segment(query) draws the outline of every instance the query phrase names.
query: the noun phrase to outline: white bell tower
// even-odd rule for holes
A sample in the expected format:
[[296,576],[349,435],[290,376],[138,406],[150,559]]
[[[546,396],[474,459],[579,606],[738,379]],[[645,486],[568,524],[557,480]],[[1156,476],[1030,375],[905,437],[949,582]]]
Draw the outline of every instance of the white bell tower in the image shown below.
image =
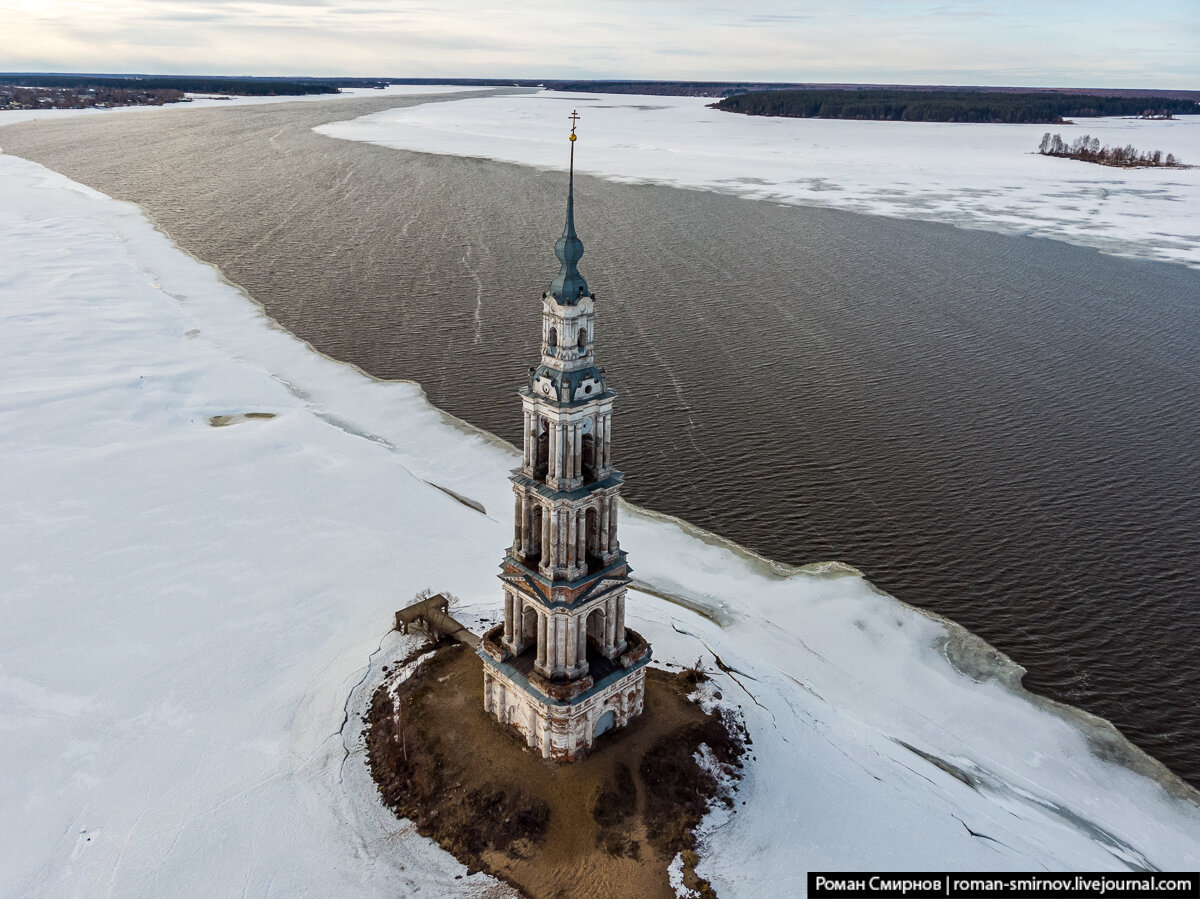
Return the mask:
[[573,111],[567,217],[563,234],[554,247],[561,269],[542,299],[542,342],[540,362],[521,391],[524,420],[523,461],[511,476],[515,497],[513,542],[502,564],[505,600],[504,623],[485,634],[478,651],[484,660],[485,708],[503,724],[513,725],[542,756],[571,761],[587,753],[596,737],[642,713],[645,667],[651,656],[649,644],[625,625],[625,599],[629,568],[617,538],[617,507],[622,475],[612,467],[612,416],[615,393],[607,387],[593,355],[595,300],[577,266],[584,248],[575,231],[573,213],[573,156],[577,115]]

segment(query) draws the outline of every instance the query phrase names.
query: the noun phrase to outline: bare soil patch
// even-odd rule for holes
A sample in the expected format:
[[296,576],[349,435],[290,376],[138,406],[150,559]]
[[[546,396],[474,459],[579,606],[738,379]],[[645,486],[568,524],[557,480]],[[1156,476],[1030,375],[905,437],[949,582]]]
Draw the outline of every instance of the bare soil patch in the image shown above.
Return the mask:
[[469,648],[454,644],[439,651],[402,683],[386,682],[374,694],[365,729],[369,764],[384,803],[473,869],[481,869],[503,879],[530,897],[648,897],[674,899],[666,869],[677,854],[685,853],[685,882],[704,896],[713,895],[710,886],[696,877],[695,829],[713,801],[733,802],[711,771],[694,759],[704,743],[719,765],[736,777],[747,738],[741,724],[717,712],[709,714],[687,698],[703,674],[647,669],[644,714],[625,729],[607,735],[585,761],[562,765],[533,754],[515,732],[496,723],[482,708],[482,662]]

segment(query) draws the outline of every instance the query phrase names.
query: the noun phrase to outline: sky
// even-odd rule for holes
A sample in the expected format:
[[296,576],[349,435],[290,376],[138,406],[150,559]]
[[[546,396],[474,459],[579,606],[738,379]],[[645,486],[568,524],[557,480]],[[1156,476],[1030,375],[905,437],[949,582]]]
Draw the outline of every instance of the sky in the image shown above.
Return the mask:
[[584,4],[555,0],[117,0],[0,0],[0,71],[59,71],[432,77],[614,78],[911,83],[1200,89],[1200,3],[1195,0],[1012,0],[1005,2],[939,2],[928,0],[757,0],[751,3],[722,0],[593,0]]

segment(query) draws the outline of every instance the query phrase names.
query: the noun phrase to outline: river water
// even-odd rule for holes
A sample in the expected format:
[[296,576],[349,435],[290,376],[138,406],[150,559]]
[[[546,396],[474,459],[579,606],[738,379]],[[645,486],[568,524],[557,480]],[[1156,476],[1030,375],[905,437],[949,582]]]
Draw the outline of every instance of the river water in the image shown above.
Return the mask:
[[[1029,670],[1026,686],[1100,715],[1194,784],[1200,785],[1200,453],[1200,273],[1180,266],[1116,258],[1061,243],[584,177],[577,179],[577,225],[587,251],[581,266],[598,298],[598,356],[618,391],[617,462],[628,474],[628,499],[679,516],[784,562],[842,559],[900,598],[946,615],[986,638]],[[241,285],[280,323],[322,351],[382,377],[416,379],[436,405],[516,443],[522,422],[515,390],[536,355],[541,294],[557,270],[552,248],[563,224],[565,176],[493,162],[411,153],[316,136],[313,126],[417,101],[376,98],[87,117],[6,127],[0,145],[120,199],[138,202],[179,244]]]

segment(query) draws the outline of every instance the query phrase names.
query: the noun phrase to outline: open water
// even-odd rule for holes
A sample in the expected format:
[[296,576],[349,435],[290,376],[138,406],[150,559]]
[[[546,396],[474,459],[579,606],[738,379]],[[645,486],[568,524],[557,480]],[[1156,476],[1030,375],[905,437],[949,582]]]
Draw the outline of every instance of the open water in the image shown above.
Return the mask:
[[[798,563],[835,558],[852,564],[898,598],[948,615],[1028,667],[1027,686],[1107,718],[1145,749],[1200,786],[1200,273],[1185,267],[1115,258],[1065,244],[661,187],[621,185],[584,177],[577,180],[577,227],[587,249],[581,267],[598,296],[598,356],[618,391],[617,462],[628,472],[628,499],[695,522],[773,558]],[[88,117],[5,127],[0,144],[110,195],[140,203],[181,246],[222,269],[286,327],[322,351],[385,378],[414,378],[437,406],[515,442],[522,422],[515,390],[536,356],[540,297],[557,269],[551,248],[563,225],[565,177],[506,164],[403,152],[315,135],[313,126],[415,101],[376,98]]]

